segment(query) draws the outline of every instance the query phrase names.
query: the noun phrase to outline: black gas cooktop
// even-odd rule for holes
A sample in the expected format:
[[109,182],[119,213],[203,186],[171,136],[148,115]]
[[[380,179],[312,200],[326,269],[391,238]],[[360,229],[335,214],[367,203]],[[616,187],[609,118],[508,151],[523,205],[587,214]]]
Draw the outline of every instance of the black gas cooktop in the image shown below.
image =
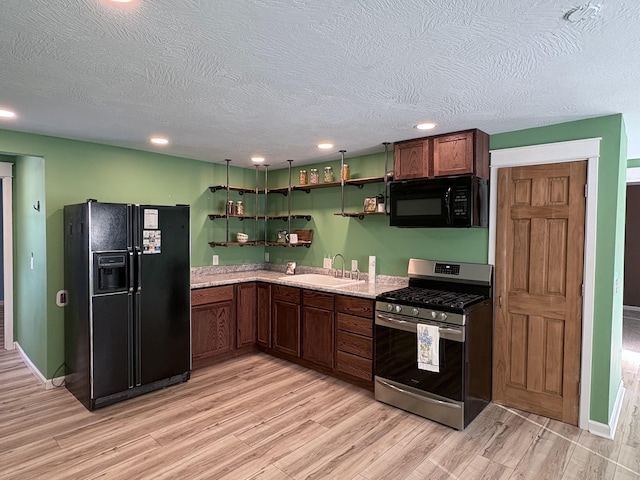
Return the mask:
[[486,296],[472,293],[464,293],[410,286],[405,288],[384,293],[377,297],[378,300],[424,307],[447,307],[462,310],[487,298]]

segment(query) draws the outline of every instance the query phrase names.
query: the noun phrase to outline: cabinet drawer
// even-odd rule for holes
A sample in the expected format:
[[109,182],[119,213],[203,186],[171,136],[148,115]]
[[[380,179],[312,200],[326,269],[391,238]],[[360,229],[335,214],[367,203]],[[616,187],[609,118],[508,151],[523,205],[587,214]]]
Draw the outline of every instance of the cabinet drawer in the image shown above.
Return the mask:
[[288,302],[298,304],[300,303],[300,289],[296,287],[292,287],[279,285],[272,285],[271,290],[272,295],[272,299],[285,301]]
[[337,329],[365,336],[372,337],[373,321],[369,318],[358,317],[341,313],[337,313]]
[[191,302],[192,306],[219,302],[224,301],[229,301],[233,299],[233,295],[234,285],[227,285],[229,286],[212,287],[208,288],[196,289],[191,291]]
[[336,298],[336,308],[337,312],[347,313],[358,316],[365,317],[371,319],[373,318],[374,306],[374,302],[371,300],[357,297],[353,297],[338,295]]
[[337,334],[336,347],[338,351],[350,353],[371,360],[372,358],[373,342],[371,337],[366,337],[338,330]]
[[310,306],[326,310],[334,310],[334,295],[329,293],[324,293],[308,290],[303,290],[303,306]]
[[338,351],[336,355],[336,370],[360,378],[370,381],[372,380],[372,361],[367,359],[344,352]]

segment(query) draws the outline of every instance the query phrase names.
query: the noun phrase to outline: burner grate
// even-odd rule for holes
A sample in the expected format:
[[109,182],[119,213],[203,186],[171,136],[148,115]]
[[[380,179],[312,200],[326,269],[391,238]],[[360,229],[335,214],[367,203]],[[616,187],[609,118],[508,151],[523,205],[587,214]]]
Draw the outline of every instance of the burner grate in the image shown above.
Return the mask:
[[419,303],[429,306],[446,306],[452,308],[463,309],[486,298],[485,296],[471,293],[464,293],[415,287],[407,287],[405,288],[385,293],[381,296],[384,300],[396,302]]

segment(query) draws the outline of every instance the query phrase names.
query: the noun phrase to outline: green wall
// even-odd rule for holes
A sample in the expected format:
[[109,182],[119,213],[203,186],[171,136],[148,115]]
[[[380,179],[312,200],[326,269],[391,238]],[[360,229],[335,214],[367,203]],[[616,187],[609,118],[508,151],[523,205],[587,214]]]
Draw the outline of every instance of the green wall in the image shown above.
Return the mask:
[[633,168],[640,167],[640,159],[628,159],[627,162],[627,168]]
[[[37,365],[45,365],[48,350],[47,337],[46,310],[47,286],[45,281],[47,272],[46,257],[47,236],[46,231],[45,165],[42,157],[16,156],[14,166],[14,177],[15,193],[13,197],[14,235],[14,303],[19,314],[14,321],[14,338],[33,362]],[[38,201],[40,205],[40,211],[35,210]]]
[[596,246],[596,272],[593,343],[591,407],[590,418],[601,423],[608,423],[621,379],[623,267],[624,247],[624,220],[626,191],[624,178],[626,174],[626,136],[622,115],[608,116],[494,135],[490,139],[491,150],[589,138],[602,137],[598,173],[598,194]]
[[[351,260],[357,260],[360,272],[368,272],[368,258],[371,254],[377,257],[377,274],[406,276],[409,257],[483,263],[487,261],[488,243],[488,230],[484,228],[456,229],[403,229],[388,226],[389,221],[387,216],[367,216],[362,220],[334,215],[341,209],[341,195],[340,186],[313,190],[308,194],[302,191],[292,191],[292,214],[312,214],[312,221],[292,220],[292,229],[314,229],[313,243],[310,248],[267,247],[271,262],[278,263],[295,260],[299,265],[321,267],[324,256],[340,253],[346,258],[347,269],[351,268]],[[363,178],[384,175],[384,153],[344,159],[350,168],[352,178]],[[345,212],[363,211],[364,197],[372,197],[384,192],[384,183],[365,185],[362,190],[354,186],[345,186]],[[340,169],[340,160],[301,167],[292,166],[292,184],[297,186],[300,169],[318,168],[321,178],[324,166],[331,165],[337,181]],[[269,195],[269,214],[286,214],[288,198],[280,195]],[[269,173],[269,187],[287,186],[288,182],[288,169],[281,169]],[[269,239],[274,240],[278,229],[287,230],[286,222],[272,222],[269,226]],[[389,167],[392,171],[392,150],[389,154]]]
[[[215,164],[151,153],[51,137],[0,130],[0,152],[43,157],[46,165],[43,188],[40,184],[39,193],[46,191],[46,199],[42,197],[40,218],[46,216],[46,234],[30,237],[42,250],[46,240],[46,265],[34,271],[42,282],[46,281],[45,312],[29,320],[33,325],[15,324],[19,333],[16,337],[36,366],[49,379],[64,360],[64,311],[55,304],[56,291],[63,289],[63,250],[62,209],[65,204],[84,202],[88,198],[95,198],[101,201],[158,204],[190,204],[192,228],[192,266],[211,265],[213,250],[208,244],[220,231],[219,221],[210,221],[207,216],[224,200],[220,193],[212,194],[207,186],[226,183],[225,165]],[[259,248],[227,248],[219,251],[221,264],[254,263],[263,261],[263,250]],[[231,184],[254,184],[255,171],[231,167],[230,172]],[[14,315],[16,322],[22,322],[25,315],[30,315],[32,305],[16,296]],[[14,196],[25,195],[27,187],[22,185],[17,172]],[[31,202],[25,209],[25,215],[34,212]],[[24,263],[23,258],[16,260],[16,266]],[[17,227],[22,219],[13,217]],[[45,256],[34,256],[36,263]]]

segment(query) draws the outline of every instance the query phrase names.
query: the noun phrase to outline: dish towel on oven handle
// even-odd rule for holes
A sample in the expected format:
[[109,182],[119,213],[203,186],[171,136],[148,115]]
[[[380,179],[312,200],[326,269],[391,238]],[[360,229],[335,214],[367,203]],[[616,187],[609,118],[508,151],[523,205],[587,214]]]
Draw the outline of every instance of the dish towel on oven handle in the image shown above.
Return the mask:
[[419,369],[435,372],[440,372],[439,365],[439,327],[425,324],[417,324],[417,360]]

